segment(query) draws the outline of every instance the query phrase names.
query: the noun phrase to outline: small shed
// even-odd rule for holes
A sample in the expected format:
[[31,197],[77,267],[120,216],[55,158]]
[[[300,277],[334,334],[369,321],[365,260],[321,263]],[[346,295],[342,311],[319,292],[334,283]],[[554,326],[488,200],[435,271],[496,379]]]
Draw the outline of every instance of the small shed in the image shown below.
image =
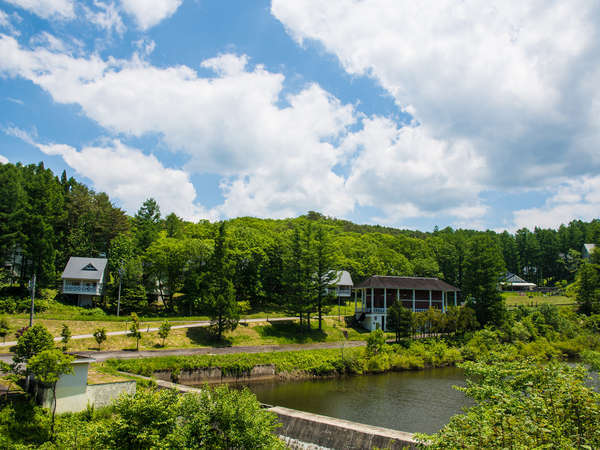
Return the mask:
[[528,282],[523,279],[515,274],[508,272],[501,278],[499,285],[501,289],[507,291],[529,291],[534,289],[538,286],[534,283]]

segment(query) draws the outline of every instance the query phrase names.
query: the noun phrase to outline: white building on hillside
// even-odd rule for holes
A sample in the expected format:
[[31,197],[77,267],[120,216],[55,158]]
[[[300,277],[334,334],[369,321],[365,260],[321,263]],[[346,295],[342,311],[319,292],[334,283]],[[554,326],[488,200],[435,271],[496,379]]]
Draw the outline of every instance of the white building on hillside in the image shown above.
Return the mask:
[[71,257],[68,262],[62,275],[63,285],[63,294],[77,295],[77,306],[91,306],[93,302],[94,297],[99,297],[103,294],[103,290],[107,273],[106,274],[107,258],[102,258]]
[[331,287],[327,288],[327,294],[333,294],[337,298],[350,298],[352,293],[353,283],[352,279],[348,271],[336,271],[336,276],[332,282]]
[[582,258],[585,260],[589,260],[589,257],[590,259],[592,253],[596,247],[596,244],[588,243],[584,245],[582,251]]

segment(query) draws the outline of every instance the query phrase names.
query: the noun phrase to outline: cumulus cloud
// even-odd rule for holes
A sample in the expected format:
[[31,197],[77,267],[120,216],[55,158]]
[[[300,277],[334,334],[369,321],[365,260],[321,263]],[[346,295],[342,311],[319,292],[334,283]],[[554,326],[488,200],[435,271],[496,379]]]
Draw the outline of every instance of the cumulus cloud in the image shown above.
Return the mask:
[[5,164],[9,162],[8,158],[4,157],[6,156],[0,155],[0,164]]
[[597,218],[600,210],[600,176],[585,176],[580,179],[565,181],[553,192],[542,207],[523,209],[514,212],[514,229],[525,227],[532,229],[534,226],[557,228],[560,224],[564,224],[576,219],[587,221]]
[[121,0],[122,7],[126,12],[134,17],[138,25],[142,30],[146,30],[156,25],[165,19],[173,15],[182,3],[182,0],[154,0],[150,2],[146,0]]
[[380,221],[398,223],[407,218],[448,214],[464,219],[480,217],[487,209],[479,203],[478,194],[486,174],[484,161],[467,142],[456,141],[451,144],[432,138],[426,126],[404,127],[399,129],[391,120],[382,118],[365,119],[363,129],[348,136],[343,144],[347,152],[356,153],[351,163],[351,172],[346,184],[349,190],[362,206],[379,205],[387,216],[376,218]]
[[189,174],[182,170],[167,168],[152,154],[145,154],[141,150],[127,146],[115,138],[97,146],[86,146],[79,150],[71,146],[63,144],[45,144],[39,143],[27,133],[17,128],[7,128],[5,132],[39,148],[44,154],[61,156],[65,162],[79,174],[91,180],[96,190],[106,192],[112,197],[118,199],[123,208],[131,214],[135,213],[145,199],[154,197],[159,203],[163,212],[168,213],[172,212],[189,220],[197,220],[203,218],[215,218],[214,214],[204,209],[196,200],[196,191],[189,178]]
[[75,12],[73,0],[4,0],[8,3],[19,7],[29,11],[45,19],[53,18],[64,19],[75,19]]
[[379,117],[365,118],[351,105],[344,104],[316,84],[308,84],[299,91],[283,96],[284,75],[267,71],[262,65],[251,66],[246,56],[226,54],[203,61],[202,66],[213,71],[215,75],[203,77],[187,66],[158,68],[136,55],[129,60],[103,59],[96,55],[83,58],[49,51],[45,48],[25,49],[13,38],[6,36],[0,39],[0,72],[30,80],[46,90],[56,102],[78,104],[86,115],[114,133],[137,137],[157,134],[171,151],[183,153],[187,157],[186,172],[220,174],[224,202],[213,210],[225,217],[244,215],[286,217],[314,209],[330,215],[345,216],[357,205],[382,208],[383,220],[396,222],[405,218],[433,214],[440,209],[461,218],[474,218],[486,209],[477,199],[485,171],[485,163],[468,141],[456,138],[450,142],[437,139],[426,126],[399,127],[390,120]]
[[597,81],[600,74],[599,3],[585,0],[569,2],[526,1],[442,0],[426,4],[407,0],[332,0],[325,2],[318,0],[272,0],[272,14],[284,24],[291,36],[301,44],[316,40],[337,57],[348,73],[373,77],[393,96],[399,107],[412,113],[419,123],[426,125],[433,138],[446,141],[451,147],[456,140],[467,140],[493,171],[487,182],[488,187],[499,189],[542,186],[565,175],[582,176],[600,170],[600,121],[598,112],[600,97]]

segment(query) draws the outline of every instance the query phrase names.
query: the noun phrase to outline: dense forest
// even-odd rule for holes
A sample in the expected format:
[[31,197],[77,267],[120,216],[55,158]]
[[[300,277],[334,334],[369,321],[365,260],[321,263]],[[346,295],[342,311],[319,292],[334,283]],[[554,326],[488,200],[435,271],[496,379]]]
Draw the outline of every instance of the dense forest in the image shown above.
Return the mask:
[[[205,221],[190,223],[172,214],[162,217],[158,203],[152,199],[145,201],[133,217],[116,207],[105,193],[97,193],[64,173],[59,177],[41,163],[37,165],[0,164],[0,258],[15,271],[3,270],[4,283],[25,286],[35,272],[40,287],[56,287],[60,281],[60,274],[70,256],[108,257],[110,276],[104,307],[111,308],[120,272],[122,279],[122,306],[127,311],[149,308],[159,293],[167,310],[189,313],[205,309],[208,292],[229,292],[239,302],[245,302],[252,308],[275,306],[282,299],[284,286],[299,288],[300,280],[294,280],[288,267],[300,263],[310,249],[311,258],[302,269],[316,274],[333,268],[349,270],[355,283],[375,274],[438,277],[462,289],[464,295],[470,294],[469,274],[474,264],[492,264],[498,269],[507,270],[539,285],[562,286],[573,281],[581,261],[581,250],[584,243],[600,243],[600,220],[596,219],[588,223],[577,220],[555,229],[520,229],[515,233],[444,228],[428,232],[412,231],[374,225],[361,225],[311,212],[296,218],[278,220],[243,217],[216,223]],[[482,260],[482,253],[488,253],[488,262]]]

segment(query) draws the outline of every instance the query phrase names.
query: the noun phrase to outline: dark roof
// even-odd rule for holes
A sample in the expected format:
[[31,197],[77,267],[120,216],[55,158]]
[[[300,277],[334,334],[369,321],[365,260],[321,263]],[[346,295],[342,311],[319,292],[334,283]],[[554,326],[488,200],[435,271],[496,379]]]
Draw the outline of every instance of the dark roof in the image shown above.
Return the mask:
[[454,291],[459,291],[461,290],[437,278],[410,277],[388,276],[371,276],[371,277],[355,286],[355,288],[380,288],[403,289],[429,290]]
[[102,280],[107,263],[107,258],[96,258],[74,257],[70,257],[61,278],[73,279],[94,280]]

